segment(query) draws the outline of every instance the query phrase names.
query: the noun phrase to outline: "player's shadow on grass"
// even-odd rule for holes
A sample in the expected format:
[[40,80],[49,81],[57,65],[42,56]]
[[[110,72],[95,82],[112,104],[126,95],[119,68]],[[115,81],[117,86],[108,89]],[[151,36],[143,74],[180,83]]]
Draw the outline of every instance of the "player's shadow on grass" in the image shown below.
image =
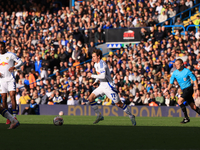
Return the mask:
[[[121,149],[119,150],[147,149],[200,149],[200,145],[199,138],[200,128],[196,127],[181,127],[141,126],[132,127],[132,126],[93,125],[69,125],[65,124],[62,126],[56,126],[52,124],[21,124],[17,129],[13,130],[2,130],[9,126],[1,123],[0,126],[1,130],[1,134],[3,137],[5,132],[10,134],[5,134],[9,139],[9,141],[14,141],[13,145],[18,145],[20,142],[26,146],[28,146],[34,140],[32,147],[39,147],[39,149],[58,149],[57,144],[59,144],[59,149],[88,149],[112,150]],[[16,136],[17,134],[20,140],[17,144]],[[0,142],[7,142],[4,137]]]

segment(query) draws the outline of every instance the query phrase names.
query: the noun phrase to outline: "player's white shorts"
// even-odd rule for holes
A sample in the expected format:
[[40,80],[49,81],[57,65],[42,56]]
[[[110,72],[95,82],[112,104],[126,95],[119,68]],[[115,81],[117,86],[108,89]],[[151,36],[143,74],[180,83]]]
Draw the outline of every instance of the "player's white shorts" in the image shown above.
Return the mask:
[[104,86],[100,85],[99,87],[95,89],[92,93],[93,93],[97,96],[105,94],[105,95],[115,103],[119,102],[120,100],[120,99],[117,92],[116,88],[112,87],[112,88],[108,85],[102,85]]
[[16,83],[12,81],[0,81],[0,93],[8,93],[8,91],[16,91]]

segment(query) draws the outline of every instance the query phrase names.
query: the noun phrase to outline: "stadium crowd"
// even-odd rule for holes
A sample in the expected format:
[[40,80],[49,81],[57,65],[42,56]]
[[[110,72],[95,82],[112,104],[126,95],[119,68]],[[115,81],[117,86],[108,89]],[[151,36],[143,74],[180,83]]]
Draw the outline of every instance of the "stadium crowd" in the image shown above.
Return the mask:
[[[88,72],[95,73],[93,62],[83,63],[87,60],[91,59],[92,52],[98,44],[105,43],[105,29],[116,28],[121,28],[140,27],[142,39],[140,43],[127,45],[127,48],[121,48],[109,53],[110,54],[102,59],[107,63],[116,86],[121,100],[130,105],[145,105],[156,106],[160,105],[173,106],[177,106],[177,98],[182,92],[176,81],[173,89],[163,95],[163,91],[168,85],[171,74],[175,69],[174,63],[177,58],[183,58],[185,66],[193,71],[197,78],[200,85],[200,56],[199,52],[200,44],[200,29],[196,34],[196,29],[192,28],[183,36],[179,33],[183,32],[181,28],[175,28],[176,35],[171,35],[171,28],[166,28],[162,26],[155,27],[157,23],[169,24],[167,19],[193,6],[194,2],[190,0],[184,1],[164,0],[166,1],[156,0],[134,0],[130,1],[120,0],[102,0],[75,2],[75,6],[71,8],[62,6],[54,0],[50,1],[41,1],[41,3],[26,0],[26,2],[8,0],[5,4],[4,0],[0,0],[0,8],[1,12],[0,17],[0,37],[1,41],[5,42],[7,50],[14,53],[23,60],[24,65],[15,72],[17,91],[16,95],[17,103],[26,104],[33,98],[37,104],[47,104],[52,105],[56,104],[79,105],[88,105],[87,96],[99,85],[93,85],[94,80],[86,76]],[[112,105],[113,103],[104,94],[96,99],[99,105]],[[200,106],[200,98],[199,91],[195,91],[195,100]],[[180,18],[174,18],[173,23],[177,25],[183,24]],[[150,26],[150,30],[145,29]],[[194,24],[199,25],[198,21]],[[188,16],[185,13],[183,17]],[[191,20],[190,24],[193,24]]]

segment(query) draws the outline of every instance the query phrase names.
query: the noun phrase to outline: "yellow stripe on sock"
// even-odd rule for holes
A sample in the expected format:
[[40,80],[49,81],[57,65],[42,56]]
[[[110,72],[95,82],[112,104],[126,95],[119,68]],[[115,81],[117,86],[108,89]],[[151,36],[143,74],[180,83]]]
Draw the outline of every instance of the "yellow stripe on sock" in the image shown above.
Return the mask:
[[97,102],[93,101],[95,102],[90,102],[90,104],[95,104]]
[[2,116],[4,112],[8,110],[5,109],[1,112]]

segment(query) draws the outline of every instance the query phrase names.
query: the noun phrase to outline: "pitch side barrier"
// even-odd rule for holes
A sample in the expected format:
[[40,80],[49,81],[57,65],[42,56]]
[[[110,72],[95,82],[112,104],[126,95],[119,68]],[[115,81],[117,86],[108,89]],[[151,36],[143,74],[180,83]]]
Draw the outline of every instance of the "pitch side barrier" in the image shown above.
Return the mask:
[[[78,105],[70,106],[62,104],[58,104],[60,105],[39,105],[39,109],[40,115],[58,115],[60,111],[64,111],[64,115],[81,116],[95,116],[95,113],[91,106],[87,105]],[[184,117],[182,111],[180,107],[172,106],[168,107],[164,106],[155,107],[147,106],[130,106],[130,109],[131,113],[138,117]],[[98,105],[99,109],[103,115],[104,116],[127,116],[127,114],[120,108],[116,106],[106,106]],[[188,106],[187,111],[189,116],[192,117],[199,117],[199,115],[194,111],[190,108]],[[30,105],[21,105],[21,113],[25,108],[26,107]]]

